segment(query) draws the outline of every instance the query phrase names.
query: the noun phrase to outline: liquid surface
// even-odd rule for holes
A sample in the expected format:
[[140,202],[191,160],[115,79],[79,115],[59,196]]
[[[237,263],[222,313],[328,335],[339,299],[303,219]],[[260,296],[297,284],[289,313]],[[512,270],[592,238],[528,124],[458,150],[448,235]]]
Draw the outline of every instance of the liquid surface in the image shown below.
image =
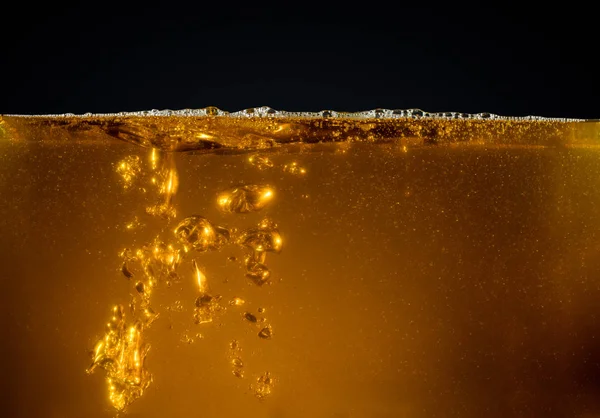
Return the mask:
[[[60,134],[34,124],[28,132],[5,118],[0,143],[0,239],[2,323],[3,410],[11,417],[110,417],[118,416],[170,417],[433,417],[591,417],[600,415],[600,330],[597,325],[600,267],[600,188],[600,156],[594,122],[551,122],[578,135],[504,137],[493,141],[406,142],[407,137],[314,144],[281,144],[267,149],[250,147],[236,153],[196,151],[169,153],[95,132]],[[172,130],[174,121],[166,119],[164,129]]]

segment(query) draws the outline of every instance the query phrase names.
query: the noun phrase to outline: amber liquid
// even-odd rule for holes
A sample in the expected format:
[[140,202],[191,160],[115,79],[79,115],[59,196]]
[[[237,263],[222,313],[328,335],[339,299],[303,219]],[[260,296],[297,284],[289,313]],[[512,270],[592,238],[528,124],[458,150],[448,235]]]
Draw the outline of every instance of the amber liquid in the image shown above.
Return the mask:
[[[600,330],[597,319],[600,296],[600,150],[594,147],[466,144],[407,146],[406,142],[291,145],[239,153],[160,152],[105,137],[78,141],[0,140],[0,238],[2,326],[2,411],[8,417],[116,417],[107,378],[111,366],[135,355],[147,373],[144,387],[118,415],[127,417],[587,417],[600,416]],[[139,337],[147,350],[120,349],[121,358],[93,366],[96,343],[106,337],[114,306],[122,306],[126,333],[140,320]],[[196,214],[231,233],[217,248],[194,248],[174,234],[178,224]],[[124,269],[123,250],[147,249],[148,258],[159,241],[175,251],[179,261],[163,258],[150,293],[140,293],[139,282],[151,286],[138,258]],[[276,225],[282,248],[254,255],[252,234],[266,218]],[[242,185],[267,185],[273,196],[245,200],[247,211],[235,211],[239,204],[219,199]],[[269,273],[264,282],[253,277],[248,258],[259,257]],[[144,323],[143,307],[151,306],[157,317]],[[119,369],[129,378],[135,375],[132,367]]]

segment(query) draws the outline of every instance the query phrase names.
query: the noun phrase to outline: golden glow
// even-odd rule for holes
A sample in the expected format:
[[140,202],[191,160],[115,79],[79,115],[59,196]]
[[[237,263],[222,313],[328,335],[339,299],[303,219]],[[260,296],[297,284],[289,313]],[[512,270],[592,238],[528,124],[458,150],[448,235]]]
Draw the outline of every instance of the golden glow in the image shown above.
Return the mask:
[[139,156],[129,156],[119,162],[116,166],[116,173],[120,175],[123,185],[124,189],[129,189],[135,180],[137,176],[141,173],[141,164]]
[[292,174],[301,176],[306,174],[306,170],[305,168],[300,166],[297,162],[293,162],[285,165],[284,164],[283,171]]
[[246,303],[245,302],[242,298],[236,297],[230,301],[230,305],[238,306],[242,306]]
[[150,166],[151,170],[156,170],[158,167],[160,159],[160,151],[155,148],[153,148],[150,153],[150,159],[149,157],[150,162]]
[[114,408],[120,411],[141,396],[153,379],[144,366],[144,362],[149,346],[142,342],[142,325],[138,322],[132,325],[126,326],[123,308],[120,304],[112,308],[113,313],[110,321],[107,325],[107,330],[104,337],[95,344],[92,363],[87,372],[92,373],[97,366],[105,370],[110,402]]
[[205,294],[209,291],[207,279],[203,272],[200,269],[197,264],[195,260],[192,261],[195,272],[196,283],[197,283],[200,294]]
[[271,168],[275,165],[274,164],[267,156],[259,155],[251,155],[248,159],[249,164],[255,167],[260,170]]

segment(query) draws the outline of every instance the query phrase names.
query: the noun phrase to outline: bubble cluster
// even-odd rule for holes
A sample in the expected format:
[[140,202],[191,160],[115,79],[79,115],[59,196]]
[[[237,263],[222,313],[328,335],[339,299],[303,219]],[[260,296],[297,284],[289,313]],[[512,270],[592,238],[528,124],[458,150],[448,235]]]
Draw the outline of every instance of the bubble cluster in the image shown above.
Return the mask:
[[250,386],[255,395],[258,399],[263,400],[271,395],[273,384],[274,386],[274,380],[269,372],[265,372],[264,374],[258,377],[255,384]]
[[121,178],[123,185],[124,189],[128,189],[132,186],[137,176],[142,172],[140,157],[131,155],[133,156],[128,156],[123,159],[116,164],[116,172]]
[[173,199],[178,190],[179,182],[178,174],[173,165],[172,157],[166,162],[167,166],[156,170],[155,174],[150,180],[151,184],[154,185],[158,195],[155,204],[147,207],[145,212],[151,215],[167,219],[171,219],[176,217],[176,210],[173,204]]
[[297,162],[292,162],[283,166],[283,171],[294,175],[302,176],[306,174],[306,170],[305,168],[300,166]]
[[279,253],[282,249],[283,241],[276,224],[269,219],[265,219],[259,223],[257,227],[248,229],[242,232],[237,238],[237,243],[247,249],[248,253],[245,258],[246,276],[256,284],[261,286],[269,280],[271,273],[265,263],[267,252]]
[[[131,285],[130,324],[126,324],[123,308],[119,305],[115,307],[104,337],[95,345],[90,373],[99,367],[105,369],[109,388],[109,401],[119,411],[141,396],[152,380],[144,365],[149,346],[142,341],[142,333],[160,317],[151,304],[156,289],[163,285],[170,287],[173,282],[181,282],[179,268],[184,263],[191,263],[193,274],[184,276],[187,280],[192,279],[196,294],[184,304],[179,300],[163,305],[169,314],[187,311],[187,303],[191,303],[192,319],[196,325],[213,323],[226,310],[226,306],[239,307],[246,305],[245,299],[235,296],[224,306],[222,296],[213,294],[209,281],[210,274],[199,263],[204,252],[220,250],[230,242],[246,250],[244,259],[245,275],[258,285],[268,282],[272,273],[266,265],[266,253],[281,253],[283,242],[277,224],[267,217],[254,226],[240,231],[236,228],[230,229],[216,225],[203,216],[193,215],[182,218],[170,231],[173,235],[165,239],[162,232],[152,240],[142,245],[123,249],[120,253],[118,272]],[[177,216],[173,200],[178,188],[179,180],[173,157],[153,149],[145,163],[147,170],[142,170],[143,165],[139,157],[132,157],[119,162],[116,167],[128,189],[136,177],[149,183],[149,189],[155,191],[156,204],[145,207],[146,213],[170,221]],[[274,189],[267,185],[242,185],[222,192],[217,199],[217,208],[228,214],[241,214],[260,211],[273,201]],[[272,339],[272,327],[264,317],[264,308],[258,308],[258,314],[248,311],[241,313],[245,322],[255,329],[256,337],[263,340]],[[240,379],[244,377],[245,364],[241,357],[241,348],[235,339],[230,345],[228,355],[232,374]],[[271,393],[272,377],[267,373],[259,377],[252,387],[257,397],[262,400]],[[273,163],[265,156],[252,156],[248,161],[260,169],[274,167]],[[189,345],[203,336],[197,333],[195,337],[187,329],[179,341]],[[283,168],[294,175],[304,173],[299,165],[293,163]],[[136,215],[124,229],[131,230],[142,226]],[[227,260],[235,263],[239,258],[231,255]],[[141,186],[140,191],[147,194],[146,188]]]
[[244,363],[241,357],[242,348],[237,340],[234,340],[229,344],[228,357],[231,368],[231,371],[234,376],[240,378],[244,378]]
[[200,270],[195,261],[193,261],[196,281],[198,287],[199,295],[195,300],[195,304],[193,316],[194,322],[196,324],[203,324],[212,322],[216,316],[224,310],[220,303],[221,296],[212,296],[209,292],[208,282],[204,273]]
[[245,213],[259,211],[269,204],[274,199],[274,190],[271,186],[265,185],[243,185],[225,191],[219,194],[217,198],[217,203],[220,210],[227,213]]
[[274,163],[266,156],[260,155],[252,155],[248,158],[248,162],[253,166],[260,170],[263,170],[274,167]]
[[124,309],[121,305],[117,305],[112,308],[112,315],[106,326],[105,336],[97,342],[93,351],[93,360],[86,372],[91,373],[98,367],[105,370],[110,402],[114,408],[120,411],[140,397],[152,381],[152,377],[144,365],[145,359],[149,349],[149,345],[144,343],[142,336],[144,325],[138,321],[130,325],[126,324]]

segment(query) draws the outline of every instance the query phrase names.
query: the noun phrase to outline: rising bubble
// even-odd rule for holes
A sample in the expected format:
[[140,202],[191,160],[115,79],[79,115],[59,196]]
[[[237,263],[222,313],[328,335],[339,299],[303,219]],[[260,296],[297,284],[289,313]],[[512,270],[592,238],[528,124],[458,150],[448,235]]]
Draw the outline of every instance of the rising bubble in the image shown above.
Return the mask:
[[272,187],[267,185],[243,185],[223,192],[217,196],[217,202],[218,206],[223,212],[232,213],[245,213],[258,211],[264,208],[267,204],[271,202],[274,196],[274,191]]
[[217,250],[223,246],[229,239],[229,231],[225,228],[215,226],[205,218],[199,215],[195,215],[186,218],[180,222],[174,230],[175,235],[181,244],[182,242],[187,252],[191,249],[201,252],[211,250]]

